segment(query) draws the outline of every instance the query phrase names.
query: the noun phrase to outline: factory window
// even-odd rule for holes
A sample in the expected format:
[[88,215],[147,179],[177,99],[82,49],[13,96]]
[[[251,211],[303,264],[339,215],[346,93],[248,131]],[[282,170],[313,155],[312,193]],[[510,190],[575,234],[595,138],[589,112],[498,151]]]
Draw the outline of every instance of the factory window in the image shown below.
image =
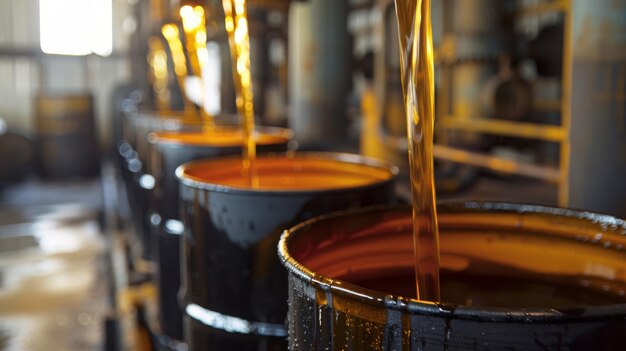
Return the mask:
[[40,10],[40,45],[43,52],[49,54],[72,55],[88,55],[92,53],[107,57],[112,51],[112,0],[39,0]]

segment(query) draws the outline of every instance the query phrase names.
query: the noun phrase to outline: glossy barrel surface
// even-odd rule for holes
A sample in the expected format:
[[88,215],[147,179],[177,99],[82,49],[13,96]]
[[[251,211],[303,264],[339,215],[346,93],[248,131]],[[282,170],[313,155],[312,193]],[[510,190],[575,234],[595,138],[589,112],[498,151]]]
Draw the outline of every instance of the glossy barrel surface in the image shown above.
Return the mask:
[[148,134],[157,131],[180,131],[186,128],[199,128],[199,117],[194,119],[180,114],[163,115],[153,112],[131,110],[125,115],[122,126],[124,139],[119,145],[118,150],[122,158],[120,171],[125,187],[130,208],[133,228],[131,259],[134,262],[142,260],[150,261],[154,260],[155,254],[154,249],[155,245],[151,245],[151,238],[155,235],[158,228],[158,217],[153,217],[154,212],[154,198],[153,194],[154,178],[148,172],[148,162],[152,153],[152,145],[148,140]]
[[[623,269],[626,222],[613,217],[546,207],[487,203],[460,203],[439,206],[442,273],[446,270],[453,273],[442,276],[442,303],[420,302],[395,291],[403,281],[392,275],[403,270],[407,271],[409,291],[415,292],[413,269],[411,208],[380,208],[328,216],[310,221],[286,232],[279,243],[279,255],[289,271],[289,340],[291,349],[305,350],[328,349],[364,350],[497,349],[619,349],[625,340],[626,316],[626,273]],[[486,262],[497,268],[488,272],[493,279],[482,288],[461,297],[463,285],[484,284],[473,275],[460,284],[462,277]],[[527,278],[526,272],[532,272],[533,283],[518,290],[516,283]],[[370,280],[383,271],[390,279]]]
[[[179,302],[178,295],[180,284],[180,238],[183,226],[180,220],[179,187],[175,172],[176,168],[185,163],[200,159],[209,159],[221,156],[241,154],[241,145],[223,145],[207,143],[190,142],[185,136],[197,136],[199,131],[169,134],[167,139],[159,138],[157,133],[152,141],[153,145],[153,159],[149,172],[155,179],[155,209],[161,220],[157,235],[154,239],[156,246],[157,280],[159,295],[160,326],[162,333],[175,339],[182,340],[182,313]],[[287,152],[288,144],[292,137],[292,133],[286,129],[266,127],[258,127],[258,132],[263,134],[276,136],[271,142],[258,145],[259,154],[270,152]],[[222,127],[222,129],[237,129],[234,127]],[[211,140],[208,135],[207,141]]]
[[[182,243],[183,267],[182,291],[184,295],[186,319],[185,338],[191,349],[286,350],[287,275],[276,254],[276,247],[281,231],[294,224],[320,214],[348,208],[394,202],[394,186],[397,169],[384,163],[355,155],[337,154],[299,153],[294,158],[319,158],[336,160],[344,166],[358,164],[389,173],[387,179],[360,186],[330,189],[324,189],[324,184],[308,190],[288,189],[284,190],[242,189],[201,182],[185,175],[187,164],[177,171],[181,184],[181,205],[185,229]],[[260,165],[271,165],[275,156],[261,157]],[[194,168],[209,167],[215,164],[196,164]]]

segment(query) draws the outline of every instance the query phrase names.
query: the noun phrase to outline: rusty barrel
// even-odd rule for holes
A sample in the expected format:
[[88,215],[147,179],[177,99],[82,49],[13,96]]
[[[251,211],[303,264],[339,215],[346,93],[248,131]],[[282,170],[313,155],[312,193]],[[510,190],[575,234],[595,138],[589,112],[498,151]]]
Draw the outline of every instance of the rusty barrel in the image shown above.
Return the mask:
[[94,111],[94,98],[90,93],[80,95],[40,95],[36,97],[35,102],[36,118],[35,122],[36,138],[36,160],[38,171],[41,177],[48,179],[60,179],[76,177],[90,177],[95,176],[99,173],[100,159],[100,153],[95,124]]

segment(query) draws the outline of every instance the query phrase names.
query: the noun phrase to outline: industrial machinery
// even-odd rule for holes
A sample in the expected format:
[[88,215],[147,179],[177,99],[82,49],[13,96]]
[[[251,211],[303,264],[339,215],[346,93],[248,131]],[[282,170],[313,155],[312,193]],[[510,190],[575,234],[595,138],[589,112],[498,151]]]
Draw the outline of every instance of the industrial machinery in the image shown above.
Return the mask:
[[[471,166],[502,174],[527,177],[553,184],[558,191],[554,204],[614,213],[624,213],[623,191],[611,202],[597,194],[611,193],[625,175],[623,151],[614,154],[610,150],[624,150],[625,144],[623,88],[624,72],[624,17],[626,5],[619,2],[591,5],[585,2],[534,0],[512,1],[472,0],[433,2],[433,29],[436,54],[436,97],[437,103],[435,156],[439,166],[442,190],[458,189],[470,182],[477,173]],[[362,153],[394,160],[405,158],[404,119],[400,87],[393,0],[367,1],[354,12],[356,42],[361,52],[372,52],[374,72],[373,78],[362,90]],[[584,130],[586,140],[595,135],[592,152],[590,142],[584,145],[580,142]],[[458,181],[452,183],[444,181],[451,171]],[[603,192],[597,188],[598,180],[607,185]],[[595,174],[595,180],[588,172],[594,169],[603,169]]]

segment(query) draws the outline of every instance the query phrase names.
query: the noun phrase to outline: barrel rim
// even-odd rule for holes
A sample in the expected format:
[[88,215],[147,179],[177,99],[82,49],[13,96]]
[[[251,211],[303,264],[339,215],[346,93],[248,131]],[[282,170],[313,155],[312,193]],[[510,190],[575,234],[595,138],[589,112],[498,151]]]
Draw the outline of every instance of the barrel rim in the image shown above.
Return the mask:
[[387,179],[383,180],[356,186],[349,186],[337,188],[293,189],[254,189],[223,185],[204,181],[192,178],[185,174],[186,169],[201,164],[212,164],[219,163],[225,160],[241,159],[240,155],[232,156],[224,156],[208,159],[197,160],[186,163],[178,167],[175,172],[180,184],[192,188],[221,193],[229,193],[247,195],[256,195],[265,196],[275,194],[273,195],[289,196],[287,195],[299,196],[302,194],[320,194],[350,192],[357,190],[364,190],[387,185],[396,181],[399,173],[398,167],[386,161],[357,154],[332,152],[295,152],[291,154],[281,153],[266,153],[257,156],[257,159],[287,158],[316,159],[332,160],[341,162],[364,165],[388,171],[391,176]]
[[[312,285],[336,295],[371,305],[376,305],[382,309],[389,309],[416,315],[424,315],[450,319],[454,318],[482,322],[535,323],[572,321],[576,322],[593,320],[626,319],[626,303],[608,305],[592,306],[581,305],[562,308],[509,308],[481,307],[423,301],[405,297],[387,294],[314,273],[291,256],[288,249],[289,243],[298,232],[318,223],[350,215],[367,215],[378,211],[390,213],[399,212],[411,212],[411,207],[406,205],[377,205],[370,207],[340,211],[312,218],[284,231],[278,243],[278,256],[288,272],[303,282]],[[516,211],[522,213],[550,214],[556,216],[574,218],[602,225],[614,225],[626,232],[626,221],[617,217],[585,211],[538,205],[520,204],[501,202],[461,201],[442,201],[437,204],[438,210],[446,209],[453,210],[495,211],[504,212]],[[581,309],[586,312],[580,314]]]

